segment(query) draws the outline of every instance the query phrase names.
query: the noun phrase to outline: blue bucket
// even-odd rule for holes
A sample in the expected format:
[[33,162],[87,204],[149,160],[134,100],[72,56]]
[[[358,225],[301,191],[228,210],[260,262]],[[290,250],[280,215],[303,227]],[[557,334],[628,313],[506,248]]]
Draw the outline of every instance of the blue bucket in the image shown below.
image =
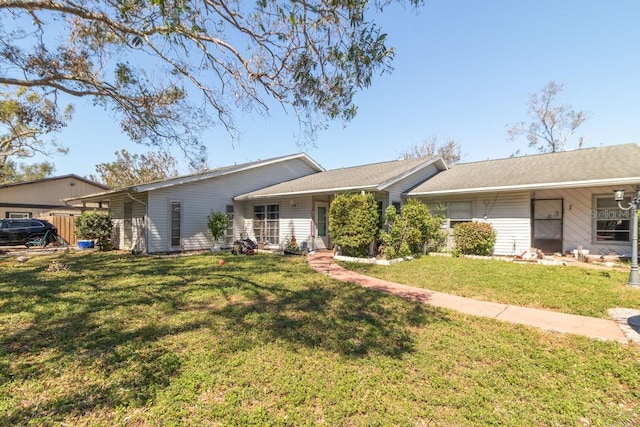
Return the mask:
[[79,240],[78,243],[78,247],[81,249],[89,249],[94,247],[94,241],[92,240]]

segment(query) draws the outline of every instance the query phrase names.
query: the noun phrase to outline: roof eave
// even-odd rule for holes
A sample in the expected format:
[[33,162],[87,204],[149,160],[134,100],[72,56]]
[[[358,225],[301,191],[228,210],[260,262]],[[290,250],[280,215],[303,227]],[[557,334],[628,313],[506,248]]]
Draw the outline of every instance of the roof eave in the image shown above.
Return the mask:
[[238,201],[245,201],[283,197],[294,197],[307,195],[326,194],[346,193],[350,192],[371,191],[378,191],[377,185],[369,185],[367,186],[332,188],[309,190],[303,191],[287,192],[263,194],[257,194],[253,195],[249,194],[241,195],[234,197],[233,200]]
[[481,187],[462,189],[440,190],[421,192],[410,191],[402,195],[406,197],[433,196],[438,195],[450,195],[493,192],[512,191],[522,191],[531,190],[552,189],[573,188],[597,186],[620,185],[640,184],[640,177],[627,177],[629,178],[609,179],[574,181],[533,184],[528,184],[505,186]]

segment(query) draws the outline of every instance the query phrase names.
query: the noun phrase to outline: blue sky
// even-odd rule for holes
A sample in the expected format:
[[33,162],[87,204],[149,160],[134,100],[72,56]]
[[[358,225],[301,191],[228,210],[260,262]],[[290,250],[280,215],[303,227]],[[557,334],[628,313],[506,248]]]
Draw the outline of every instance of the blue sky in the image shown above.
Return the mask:
[[[442,140],[451,136],[461,145],[464,162],[507,157],[519,149],[524,153],[532,153],[525,141],[511,142],[507,140],[506,125],[526,119],[527,98],[552,80],[565,85],[559,101],[591,113],[590,119],[578,129],[577,136],[583,136],[588,147],[640,141],[640,3],[636,0],[599,1],[591,0],[503,0],[499,1],[428,0],[418,12],[394,4],[387,8],[377,19],[396,51],[393,73],[376,77],[371,87],[357,96],[358,116],[345,125],[337,121],[319,134],[314,147],[299,147],[296,143],[297,122],[277,107],[268,118],[238,113],[236,120],[242,132],[241,139],[234,144],[222,129],[214,129],[205,136],[211,168],[305,151],[327,169],[396,159],[401,152],[435,134]],[[76,111],[73,122],[57,138],[71,149],[69,155],[50,158],[56,167],[55,175],[73,173],[83,176],[95,173],[94,164],[115,160],[113,152],[122,148],[141,154],[149,149],[130,142],[108,113],[92,107],[88,101],[75,100]],[[177,150],[174,155],[182,162],[181,172],[186,172],[186,165]]]

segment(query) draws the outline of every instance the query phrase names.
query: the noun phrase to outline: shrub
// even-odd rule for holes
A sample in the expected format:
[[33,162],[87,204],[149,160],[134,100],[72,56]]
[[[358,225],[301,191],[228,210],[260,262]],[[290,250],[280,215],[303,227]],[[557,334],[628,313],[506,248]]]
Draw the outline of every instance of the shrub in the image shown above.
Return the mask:
[[385,258],[390,259],[398,257],[404,257],[413,254],[425,252],[428,241],[436,239],[440,236],[440,228],[442,224],[442,218],[432,216],[427,206],[423,203],[415,199],[411,199],[403,206],[400,214],[397,213],[394,206],[389,206],[385,212],[386,218],[386,222],[389,226],[389,230],[381,232],[381,236],[384,246],[384,254]]
[[224,236],[228,227],[230,219],[228,215],[220,211],[216,211],[210,213],[207,218],[207,226],[210,233],[213,239],[214,243]]
[[339,194],[331,203],[329,214],[329,231],[332,241],[341,248],[342,252],[346,255],[353,256],[367,256],[369,245],[373,242],[377,235],[378,231],[378,220],[377,203],[372,194]]
[[111,242],[110,242],[113,225],[111,214],[105,214],[94,211],[85,211],[75,219],[76,234],[79,239],[88,240],[94,240],[99,247],[103,250],[107,250],[111,248]]
[[491,224],[482,222],[464,222],[456,225],[453,230],[455,246],[454,253],[456,255],[468,254],[469,255],[482,255],[486,256],[492,254],[496,239],[496,233]]

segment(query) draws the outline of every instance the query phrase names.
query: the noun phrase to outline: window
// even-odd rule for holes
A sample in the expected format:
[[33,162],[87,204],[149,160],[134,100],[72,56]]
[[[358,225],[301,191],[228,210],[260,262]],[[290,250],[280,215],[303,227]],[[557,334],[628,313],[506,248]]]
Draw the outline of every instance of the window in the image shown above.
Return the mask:
[[123,243],[124,247],[131,248],[132,243],[133,239],[133,207],[132,202],[124,202],[123,223]]
[[456,201],[454,202],[449,202],[448,209],[449,227],[452,228],[459,223],[472,221],[473,214],[472,213],[472,201]]
[[254,207],[253,229],[255,236],[259,243],[279,244],[279,205],[259,205]]
[[17,218],[32,218],[32,213],[30,212],[7,212],[6,214],[6,218],[12,218],[10,219]]
[[392,203],[396,211],[396,213],[400,214],[401,212],[401,202],[394,202]]
[[181,247],[181,202],[176,201],[172,201],[170,204],[170,247]]
[[[600,243],[617,242],[630,242],[631,218],[630,211],[621,210],[618,206],[618,203],[609,195],[606,196],[599,196],[595,198],[595,208],[592,212],[595,234],[595,241]],[[629,197],[625,197],[624,201],[621,202],[622,206],[628,206],[631,200]]]
[[233,244],[234,240],[234,230],[233,226],[234,216],[234,207],[231,205],[227,205],[226,208],[226,214],[229,219],[228,225],[226,231],[225,242],[229,244]]

